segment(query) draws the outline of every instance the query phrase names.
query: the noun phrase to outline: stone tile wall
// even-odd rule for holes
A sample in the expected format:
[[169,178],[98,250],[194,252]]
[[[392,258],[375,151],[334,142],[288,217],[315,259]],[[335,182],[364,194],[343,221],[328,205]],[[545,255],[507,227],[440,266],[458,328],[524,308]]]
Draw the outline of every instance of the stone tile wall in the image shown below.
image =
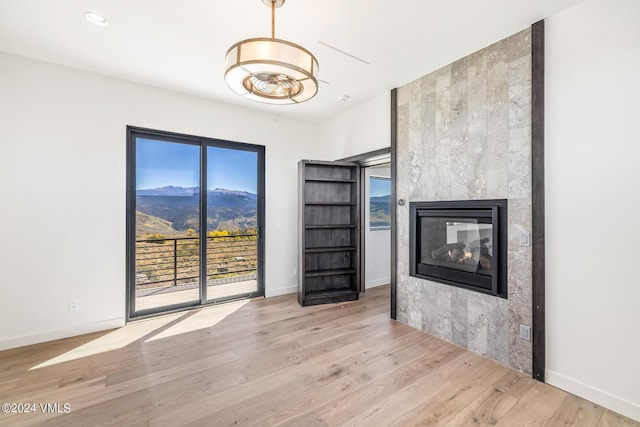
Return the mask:
[[[527,29],[410,83],[398,89],[397,140],[397,197],[408,201],[404,206],[398,206],[398,282],[397,305],[398,320],[524,372],[530,375],[532,355],[531,343],[519,339],[519,324],[532,325],[531,296],[531,247],[520,247],[520,235],[531,231],[531,32]],[[490,296],[409,276],[409,201],[489,199],[508,199],[509,233],[508,262],[508,299]]]

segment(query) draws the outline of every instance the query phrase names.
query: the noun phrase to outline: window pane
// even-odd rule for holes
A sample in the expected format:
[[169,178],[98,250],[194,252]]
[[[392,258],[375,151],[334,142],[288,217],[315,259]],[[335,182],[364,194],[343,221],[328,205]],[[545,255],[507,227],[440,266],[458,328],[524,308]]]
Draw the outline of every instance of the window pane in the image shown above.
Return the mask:
[[207,300],[212,301],[232,296],[257,292],[257,259],[258,255],[257,214],[257,186],[258,156],[256,152],[216,147],[207,147]]
[[370,206],[370,216],[369,225],[371,230],[380,229],[387,229],[391,227],[390,216],[391,182],[389,178],[379,177],[370,177],[370,196],[369,200]]
[[136,142],[136,166],[135,285],[135,311],[152,309],[200,300],[199,283],[199,199],[200,151],[199,146],[138,138]]

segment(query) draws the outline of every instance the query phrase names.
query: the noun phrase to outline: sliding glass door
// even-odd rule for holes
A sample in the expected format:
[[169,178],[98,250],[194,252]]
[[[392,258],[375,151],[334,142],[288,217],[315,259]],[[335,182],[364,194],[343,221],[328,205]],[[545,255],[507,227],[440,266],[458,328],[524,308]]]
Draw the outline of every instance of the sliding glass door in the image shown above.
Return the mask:
[[254,145],[174,134],[129,127],[128,132],[127,267],[128,295],[128,314],[130,318],[176,310],[236,298],[263,295],[262,274],[262,229],[264,206],[264,147]]

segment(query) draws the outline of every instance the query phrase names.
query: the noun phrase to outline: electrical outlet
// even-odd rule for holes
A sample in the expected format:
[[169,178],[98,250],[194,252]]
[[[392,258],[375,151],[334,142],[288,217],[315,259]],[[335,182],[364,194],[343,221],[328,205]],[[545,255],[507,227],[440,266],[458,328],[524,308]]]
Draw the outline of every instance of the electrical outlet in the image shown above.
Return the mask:
[[520,339],[524,340],[525,341],[531,341],[531,330],[530,326],[529,326],[521,324],[519,326],[519,331]]
[[69,311],[78,311],[80,307],[80,303],[79,299],[70,299],[69,302]]
[[530,238],[530,234],[528,233],[522,233],[519,238],[521,247],[528,247],[531,245]]

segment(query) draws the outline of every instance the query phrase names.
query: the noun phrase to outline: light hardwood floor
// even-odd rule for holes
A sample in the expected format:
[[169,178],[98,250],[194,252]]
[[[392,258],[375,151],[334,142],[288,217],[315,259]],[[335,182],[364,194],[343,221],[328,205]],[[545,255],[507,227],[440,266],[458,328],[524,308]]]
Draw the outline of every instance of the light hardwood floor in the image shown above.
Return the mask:
[[[0,425],[95,426],[99,425],[138,426],[312,425],[319,426],[353,425],[374,426],[446,425],[551,426],[575,425],[592,426],[640,426],[633,421],[594,404],[534,380],[490,360],[389,319],[389,288],[385,286],[367,291],[357,302],[299,308],[294,295],[237,302],[132,323],[121,329],[0,352],[0,402],[36,403],[36,413],[0,413]],[[42,413],[39,403],[69,403],[70,413]]]

